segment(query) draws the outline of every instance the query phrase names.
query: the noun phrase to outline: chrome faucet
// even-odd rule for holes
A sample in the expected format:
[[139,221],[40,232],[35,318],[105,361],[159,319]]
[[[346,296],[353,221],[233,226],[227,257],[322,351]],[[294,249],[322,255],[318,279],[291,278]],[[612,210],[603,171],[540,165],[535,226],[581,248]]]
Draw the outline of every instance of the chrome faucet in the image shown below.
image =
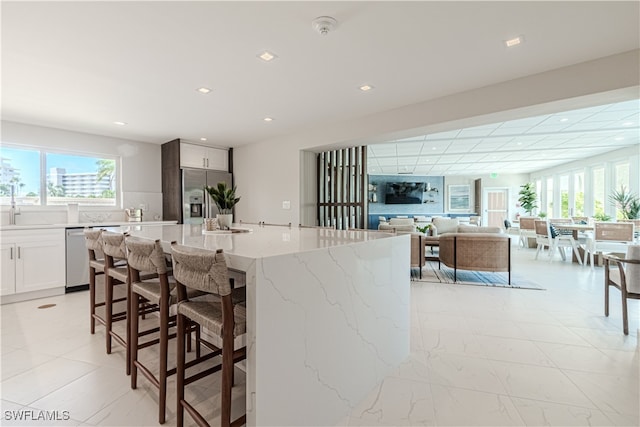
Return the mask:
[[15,225],[16,223],[16,215],[20,215],[20,213],[19,208],[16,208],[15,195],[15,185],[11,185],[10,188],[11,201],[11,205],[9,211],[9,224],[11,225]]

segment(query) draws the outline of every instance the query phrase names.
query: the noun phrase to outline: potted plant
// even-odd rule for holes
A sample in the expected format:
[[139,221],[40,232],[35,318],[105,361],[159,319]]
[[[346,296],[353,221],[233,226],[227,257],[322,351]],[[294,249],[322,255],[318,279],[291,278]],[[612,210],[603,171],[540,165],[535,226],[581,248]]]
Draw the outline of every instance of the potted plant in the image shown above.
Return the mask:
[[614,190],[609,199],[618,207],[622,215],[622,219],[637,219],[640,215],[640,200],[637,195],[628,191],[624,185],[621,185],[620,190]]
[[233,216],[232,209],[238,202],[241,199],[235,195],[236,189],[236,185],[231,188],[227,186],[226,182],[220,182],[215,186],[205,186],[205,190],[209,195],[219,210],[219,214],[217,214],[218,222],[222,229],[229,229],[233,221]]
[[521,188],[519,195],[520,196],[518,200],[521,206],[526,212],[530,216],[532,215],[532,211],[538,207],[536,203],[536,199],[537,197],[534,184],[530,182],[520,186]]
[[426,235],[431,235],[431,232],[432,224],[427,224],[421,227],[416,225],[416,229],[420,232]]

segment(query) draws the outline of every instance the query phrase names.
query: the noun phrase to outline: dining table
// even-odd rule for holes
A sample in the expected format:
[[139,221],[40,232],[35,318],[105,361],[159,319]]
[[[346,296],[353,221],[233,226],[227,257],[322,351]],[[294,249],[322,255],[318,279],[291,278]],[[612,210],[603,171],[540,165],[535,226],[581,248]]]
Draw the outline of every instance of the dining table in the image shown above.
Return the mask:
[[244,275],[247,299],[246,366],[246,398],[247,426],[272,425],[289,426],[338,424],[408,357],[410,326],[410,236],[361,230],[234,224],[231,229],[208,232],[200,225],[147,225],[143,223],[110,229],[138,237],[160,240],[166,252],[170,254],[171,242],[212,251],[222,249],[229,268]]

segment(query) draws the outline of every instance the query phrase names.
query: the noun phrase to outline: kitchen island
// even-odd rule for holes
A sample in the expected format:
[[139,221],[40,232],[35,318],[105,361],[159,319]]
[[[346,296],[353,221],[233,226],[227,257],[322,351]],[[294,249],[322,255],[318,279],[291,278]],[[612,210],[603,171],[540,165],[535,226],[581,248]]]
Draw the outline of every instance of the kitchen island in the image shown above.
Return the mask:
[[352,231],[276,226],[252,226],[249,232],[226,234],[203,234],[201,225],[184,225],[156,226],[134,225],[117,229],[135,236],[160,239],[168,250],[171,240],[189,246],[213,250],[224,249],[229,268],[246,273],[247,299],[247,424],[251,426],[262,425],[336,425],[381,381],[409,355],[409,236],[357,230]]

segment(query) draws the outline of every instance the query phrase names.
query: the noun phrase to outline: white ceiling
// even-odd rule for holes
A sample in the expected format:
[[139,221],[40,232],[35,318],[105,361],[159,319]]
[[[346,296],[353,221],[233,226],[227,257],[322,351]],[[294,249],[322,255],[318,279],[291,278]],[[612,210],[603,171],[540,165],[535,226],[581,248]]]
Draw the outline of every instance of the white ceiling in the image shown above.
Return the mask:
[[[237,146],[301,132],[509,80],[639,48],[639,2],[365,2],[242,2],[163,2],[54,2],[2,1],[2,119],[162,144],[175,138],[197,141],[206,137],[208,145]],[[454,157],[456,148],[480,151],[477,137],[452,140],[452,135],[431,135],[426,138]],[[339,20],[338,29],[323,37],[311,28],[312,19],[327,14]],[[544,140],[535,140],[538,148],[552,143],[548,126],[534,131],[523,142],[530,145],[539,132],[546,132]],[[496,127],[462,130],[462,135],[472,137],[472,132],[504,133],[506,124]],[[525,44],[507,50],[502,41],[524,34]],[[255,57],[265,48],[279,56],[268,64]],[[539,123],[524,121],[520,129],[507,130],[507,136],[528,130]],[[494,136],[487,138],[498,148],[509,142]],[[366,93],[357,89],[364,83],[376,88]],[[195,90],[202,86],[213,89],[205,96]],[[565,156],[563,149],[554,146],[554,155]],[[487,152],[474,153],[486,160]],[[264,117],[274,117],[271,123],[263,122]],[[113,125],[115,121],[127,122],[125,126]],[[448,163],[448,173],[456,170]]]
[[479,126],[403,139],[381,144],[369,145],[367,166],[370,174],[462,175],[471,175],[497,173],[528,173],[633,145],[640,149],[640,100],[635,100],[612,104]]

